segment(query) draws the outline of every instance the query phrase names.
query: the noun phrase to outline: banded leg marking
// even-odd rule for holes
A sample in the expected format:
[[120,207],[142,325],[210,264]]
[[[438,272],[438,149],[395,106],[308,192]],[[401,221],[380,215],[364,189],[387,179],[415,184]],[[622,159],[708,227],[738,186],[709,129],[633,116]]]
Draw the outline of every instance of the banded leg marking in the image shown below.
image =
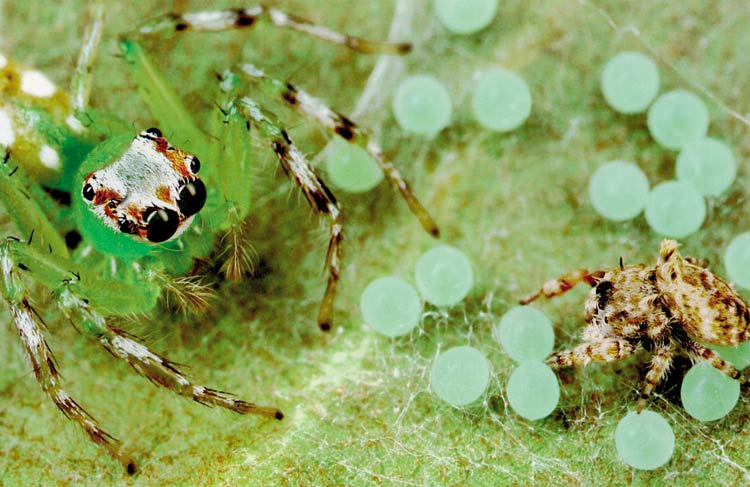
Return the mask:
[[664,343],[655,347],[652,352],[652,357],[648,371],[645,377],[643,388],[637,407],[637,412],[641,412],[645,408],[646,400],[653,392],[655,388],[664,378],[667,374],[672,364],[674,353],[674,349],[671,343]]
[[104,318],[89,307],[87,303],[73,292],[70,284],[66,283],[58,289],[58,303],[63,314],[73,323],[81,323],[84,331],[89,335],[99,341],[102,346],[114,356],[126,362],[137,372],[153,383],[207,406],[218,406],[242,414],[253,414],[280,420],[285,416],[279,409],[272,407],[263,407],[237,399],[226,393],[193,383],[188,379],[167,359],[153,352],[135,337],[122,330],[108,324]]
[[28,292],[17,275],[17,264],[13,261],[9,247],[13,243],[9,241],[0,246],[0,267],[2,271],[3,284],[2,289],[4,297],[9,306],[11,316],[31,363],[36,378],[42,389],[64,415],[84,430],[91,440],[104,449],[114,458],[123,464],[128,472],[134,474],[137,468],[135,462],[121,450],[120,442],[101,428],[96,419],[86,412],[80,404],[63,389],[59,372],[51,350],[45,340],[42,331],[43,323],[38,314],[29,303]]
[[541,297],[549,299],[563,294],[571,289],[581,282],[585,282],[591,286],[595,286],[600,279],[605,275],[604,271],[597,271],[591,272],[585,269],[581,269],[569,272],[558,278],[545,282],[540,290],[530,295],[526,296],[520,300],[520,304],[525,305]]
[[690,341],[686,347],[689,355],[690,355],[694,358],[699,358],[704,360],[712,366],[729,377],[733,379],[739,380],[741,375],[739,371],[730,363],[722,359],[718,353],[696,342]]
[[356,52],[401,55],[411,51],[411,43],[399,43],[370,41],[344,33],[338,32],[315,24],[311,21],[303,18],[266,5],[262,5],[247,8],[192,12],[183,14],[171,13],[156,18],[143,24],[136,32],[142,35],[187,31],[212,32],[236,29],[250,29],[259,21],[267,21],[280,28],[288,28],[316,38],[344,46]]
[[637,348],[627,340],[615,338],[608,338],[598,342],[587,342],[578,345],[571,350],[562,351],[552,355],[545,361],[549,366],[556,369],[566,367],[585,366],[592,362],[609,362],[623,359],[632,354]]
[[314,121],[331,133],[365,150],[381,168],[390,184],[401,194],[412,212],[426,231],[435,237],[439,237],[439,229],[430,214],[419,201],[409,184],[394,165],[385,157],[381,148],[378,143],[371,139],[368,133],[347,117],[333,110],[321,100],[290,84],[269,76],[253,65],[246,64],[238,67],[241,73],[251,80],[259,81],[269,88],[287,104],[308,118]]

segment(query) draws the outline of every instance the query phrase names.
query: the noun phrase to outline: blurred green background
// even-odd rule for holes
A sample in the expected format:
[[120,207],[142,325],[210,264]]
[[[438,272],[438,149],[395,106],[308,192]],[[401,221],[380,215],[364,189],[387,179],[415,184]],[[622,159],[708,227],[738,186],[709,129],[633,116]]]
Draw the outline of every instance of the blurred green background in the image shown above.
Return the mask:
[[[444,242],[460,247],[475,264],[476,285],[463,305],[446,311],[428,307],[420,326],[411,335],[393,340],[377,336],[362,324],[358,296],[371,279],[396,274],[412,282],[416,258],[434,244],[386,183],[365,195],[338,194],[346,216],[344,267],[333,332],[320,334],[314,322],[324,285],[325,229],[264,147],[258,147],[251,229],[260,276],[237,283],[221,283],[209,313],[182,316],[162,307],[152,315],[132,317],[119,324],[180,364],[188,364],[191,378],[251,400],[281,407],[288,416],[282,424],[205,408],[153,387],[59,319],[44,290],[35,294],[68,389],[139,460],[140,474],[131,478],[64,418],[38,388],[12,326],[3,326],[0,346],[0,486],[131,485],[135,486],[370,485],[746,485],[750,480],[750,434],[745,426],[750,412],[746,390],[732,414],[707,425],[688,417],[679,403],[680,365],[649,405],[672,423],[677,445],[672,461],[653,472],[634,471],[618,459],[612,436],[617,423],[633,406],[647,356],[640,354],[626,362],[561,373],[562,402],[550,418],[535,422],[524,421],[510,410],[502,389],[514,366],[490,335],[503,312],[547,279],[579,267],[600,268],[654,260],[661,237],[650,230],[642,216],[623,224],[608,223],[596,214],[587,199],[587,182],[594,169],[613,158],[635,161],[653,184],[673,178],[675,153],[659,148],[648,134],[644,116],[620,116],[605,105],[598,86],[602,64],[622,49],[652,54],[661,69],[663,91],[680,87],[696,91],[709,104],[711,135],[731,143],[739,166],[738,178],[726,195],[710,201],[708,218],[699,232],[683,240],[683,254],[706,258],[715,272],[725,276],[720,257],[731,237],[747,230],[750,90],[750,5],[744,0],[670,2],[541,0],[502,2],[492,26],[473,36],[450,35],[434,18],[429,1],[284,0],[273,4],[325,25],[369,38],[384,39],[395,20],[400,39],[415,42],[413,54],[386,64],[383,77],[367,82],[377,59],[262,25],[250,32],[184,35],[148,41],[147,46],[201,124],[212,114],[215,73],[244,59],[320,96],[373,131],[440,224]],[[86,2],[0,1],[0,52],[44,71],[63,87],[68,86],[86,20]],[[154,124],[117,53],[116,38],[143,20],[165,12],[206,8],[210,2],[112,2],[94,74],[92,105],[115,112],[138,130]],[[523,127],[509,134],[493,134],[481,128],[470,115],[470,96],[478,71],[497,64],[518,72],[527,80],[533,97],[532,115]],[[431,141],[405,133],[398,128],[389,109],[390,96],[400,75],[427,72],[443,80],[454,98],[454,122]],[[493,377],[484,399],[461,410],[440,402],[429,391],[429,368],[438,351],[466,343],[481,349],[493,364]],[[564,297],[538,305],[557,325],[557,350],[579,341],[586,288],[580,287]],[[313,159],[329,138],[321,129],[279,108],[294,138]],[[216,1],[211,7],[238,5]]]

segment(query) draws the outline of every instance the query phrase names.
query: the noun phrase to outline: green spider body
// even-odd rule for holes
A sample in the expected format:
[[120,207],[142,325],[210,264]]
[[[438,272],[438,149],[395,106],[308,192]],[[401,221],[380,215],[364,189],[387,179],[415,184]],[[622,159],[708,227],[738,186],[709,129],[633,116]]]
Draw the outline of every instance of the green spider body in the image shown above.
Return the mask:
[[[237,279],[250,270],[244,242],[244,222],[250,211],[252,150],[249,129],[255,130],[317,213],[329,219],[329,241],[326,256],[327,284],[317,319],[321,330],[330,329],[341,266],[343,223],[338,202],[275,116],[247,96],[250,85],[257,86],[338,137],[367,151],[428,232],[437,237],[438,229],[398,171],[363,129],[313,96],[248,64],[222,74],[215,109],[205,127],[199,127],[137,41],[123,38],[119,46],[137,88],[160,127],[137,132],[125,121],[87,106],[94,55],[103,24],[104,6],[93,4],[93,20],[84,40],[69,97],[38,72],[25,68],[0,55],[0,149],[5,148],[5,163],[0,165],[0,202],[20,234],[0,242],[0,289],[39,383],[58,408],[132,473],[136,469],[134,461],[64,389],[52,353],[44,339],[42,316],[32,307],[29,280],[51,291],[60,314],[151,382],[203,404],[222,407],[241,414],[255,414],[280,420],[284,414],[275,407],[262,407],[189,381],[169,360],[153,352],[134,337],[108,323],[107,316],[151,312],[167,290],[186,305],[204,305],[200,277],[190,275],[196,259],[209,259],[219,240],[230,242],[221,254],[225,262],[221,269],[226,278]],[[137,36],[162,31],[247,29],[261,20],[343,45],[356,51],[402,54],[409,50],[409,44],[374,43],[326,29],[270,7],[262,6],[244,9],[166,15],[142,26]],[[52,196],[68,196],[71,203],[57,202]]]
[[[110,164],[122,156],[136,136],[124,121],[92,111],[77,115],[90,126],[88,130],[75,118],[68,99],[58,89],[51,98],[34,97],[21,91],[18,86],[6,86],[2,105],[12,120],[16,139],[7,149],[10,156],[2,171],[0,199],[19,230],[21,239],[29,239],[33,232],[32,244],[49,251],[48,259],[68,259],[69,272],[78,276],[83,297],[111,315],[150,311],[158,301],[161,287],[154,280],[158,274],[178,276],[189,272],[195,258],[205,257],[213,249],[215,233],[231,231],[246,217],[250,207],[250,179],[246,177],[219,177],[210,161],[221,160],[224,172],[246,175],[251,162],[246,123],[237,116],[217,116],[215,129],[226,137],[219,143],[209,144],[208,139],[193,123],[186,110],[135,42],[122,42],[123,51],[137,81],[159,86],[163,99],[147,99],[168,133],[181,134],[206,163],[201,172],[207,187],[207,204],[179,238],[156,244],[110,228],[91,209],[82,195],[83,183],[87,175]],[[43,147],[53,148],[59,159],[59,166],[52,170],[37,157]],[[41,187],[57,190],[70,195],[70,207],[55,205]],[[65,233],[76,231],[83,239],[72,253],[65,244]],[[84,282],[106,279],[111,293],[101,289],[87,291]],[[42,272],[34,272],[35,277],[56,287],[59,274],[53,272],[48,280]],[[96,133],[100,125],[128,132],[109,134]],[[10,73],[26,69],[12,63],[4,68]],[[122,286],[135,291],[122,294]],[[14,171],[16,163],[22,171]],[[71,269],[70,263],[79,263]]]
[[[0,85],[0,148],[5,150],[4,164],[0,164],[0,201],[19,233],[0,244],[0,265],[3,269],[2,292],[40,383],[62,412],[85,430],[89,437],[126,465],[128,472],[135,472],[135,463],[105,431],[62,389],[59,375],[44,337],[40,314],[30,306],[29,279],[53,292],[62,315],[153,382],[205,404],[216,405],[244,414],[252,413],[279,419],[284,415],[276,408],[256,406],[189,381],[166,359],[154,353],[132,337],[107,323],[105,316],[150,312],[156,307],[165,289],[175,290],[177,282],[186,286],[176,291],[189,293],[198,286],[188,275],[195,259],[208,257],[218,236],[240,231],[250,208],[251,182],[248,176],[251,154],[247,122],[239,114],[218,111],[211,129],[218,136],[209,140],[196,126],[181,103],[135,41],[123,41],[121,46],[135,80],[160,89],[145,98],[165,132],[187,142],[191,154],[172,147],[161,134],[135,133],[127,123],[93,109],[74,111],[69,96],[53,86],[50,97],[21,84],[23,75],[32,71],[3,56],[0,71],[6,81]],[[181,218],[179,231],[170,232],[151,243],[143,227],[140,234],[122,231],[91,210],[101,198],[87,198],[87,185],[93,175],[120,164],[122,168],[112,178],[134,179],[136,185],[146,180],[142,170],[117,163],[129,155],[137,142],[163,147],[185,164],[202,159],[201,181],[205,181],[205,201]],[[237,277],[248,270],[249,262],[239,248],[240,256],[223,269],[228,276]],[[172,207],[179,211],[175,197],[180,188],[172,188]],[[202,296],[188,296],[187,302],[195,304]],[[69,196],[70,203],[56,201],[54,197]],[[162,173],[176,172],[173,167],[162,167]],[[245,177],[221,177],[221,174],[240,174]],[[221,172],[212,162],[221,161]]]

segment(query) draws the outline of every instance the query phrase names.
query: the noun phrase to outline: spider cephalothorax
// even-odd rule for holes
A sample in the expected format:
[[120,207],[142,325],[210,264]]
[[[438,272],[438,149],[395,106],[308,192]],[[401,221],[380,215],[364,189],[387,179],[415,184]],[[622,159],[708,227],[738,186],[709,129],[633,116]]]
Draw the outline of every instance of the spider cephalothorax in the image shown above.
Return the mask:
[[195,214],[202,208],[206,200],[206,187],[197,174],[200,168],[200,162],[198,158],[172,146],[158,129],[152,128],[138,134],[120,156],[110,164],[87,175],[84,179],[81,194],[88,203],[92,212],[104,223],[113,230],[131,235],[140,240],[157,243],[177,238],[191,223]]
[[548,364],[556,368],[587,365],[593,361],[604,362],[621,360],[642,347],[652,354],[651,364],[646,376],[642,394],[647,397],[668,372],[677,349],[681,348],[694,359],[702,358],[730,377],[739,378],[739,372],[716,353],[702,344],[734,346],[750,337],[750,311],[745,303],[729,285],[692,258],[683,258],[677,249],[678,245],[674,240],[664,240],[661,244],[659,258],[655,265],[633,265],[598,271],[577,270],[544,284],[540,291],[521,300],[524,305],[542,296],[548,298],[564,293],[582,281],[593,286],[585,305],[584,318],[588,324],[583,332],[584,342],[571,350],[556,353],[547,359]]

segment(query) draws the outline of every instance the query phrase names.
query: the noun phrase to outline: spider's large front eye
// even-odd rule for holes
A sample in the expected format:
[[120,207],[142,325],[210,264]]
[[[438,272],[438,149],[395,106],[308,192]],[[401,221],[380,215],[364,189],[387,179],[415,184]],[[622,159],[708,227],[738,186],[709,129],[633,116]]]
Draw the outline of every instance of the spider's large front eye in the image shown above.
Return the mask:
[[207,194],[205,185],[199,178],[194,181],[186,184],[180,189],[178,203],[181,212],[187,217],[192,216],[202,209],[205,203]]
[[146,132],[156,137],[162,137],[163,134],[162,133],[158,128],[152,128],[154,127],[147,129]]
[[90,183],[89,185],[88,183],[83,187],[82,194],[83,196],[86,200],[91,201],[93,200],[95,196],[95,192],[93,188]]
[[173,210],[153,207],[146,210],[143,215],[143,219],[146,221],[147,231],[147,239],[152,242],[156,243],[165,241],[172,237],[178,228],[179,220],[179,215]]

